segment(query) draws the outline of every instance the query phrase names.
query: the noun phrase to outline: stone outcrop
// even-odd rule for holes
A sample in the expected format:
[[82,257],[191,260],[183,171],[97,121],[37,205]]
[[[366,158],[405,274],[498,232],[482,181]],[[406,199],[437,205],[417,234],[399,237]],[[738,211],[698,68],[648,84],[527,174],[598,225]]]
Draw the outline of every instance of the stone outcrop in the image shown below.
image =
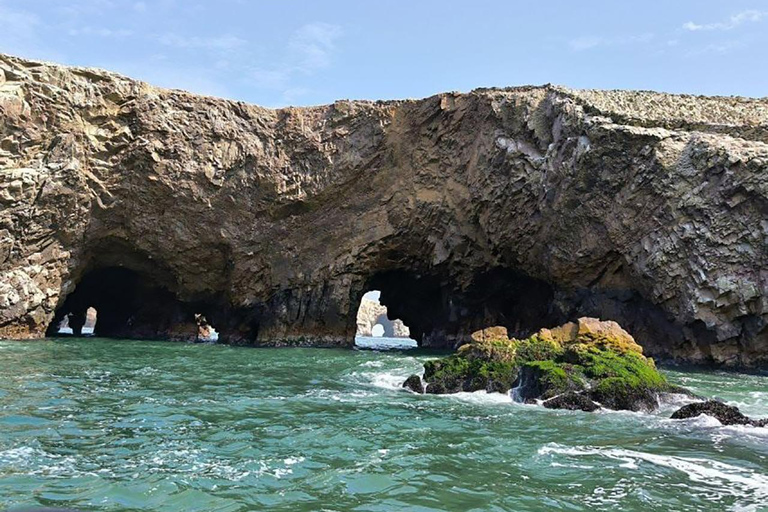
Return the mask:
[[768,427],[768,418],[762,419],[752,419],[743,414],[737,407],[728,405],[712,400],[687,404],[672,414],[671,419],[683,419],[694,418],[704,414],[716,418],[722,425],[749,425],[759,427]]
[[386,306],[381,305],[380,302],[362,298],[357,314],[357,329],[356,334],[359,336],[370,337],[374,326],[380,324],[384,330],[383,336],[395,338],[408,338],[410,333],[408,327],[399,319],[389,319]]
[[613,410],[652,411],[658,407],[660,395],[685,391],[669,384],[656,368],[653,360],[645,357],[633,337],[614,322],[590,318],[580,318],[575,322],[552,329],[543,329],[526,339],[508,338],[504,327],[487,328],[472,334],[470,343],[462,346],[453,355],[425,362],[423,380],[417,375],[411,375],[402,386],[415,392],[442,394],[480,391],[509,393],[515,402],[536,403],[541,400],[547,408],[593,411],[601,406]]
[[736,365],[764,365],[768,360],[768,100],[614,91],[577,91],[551,85],[441,94],[426,99],[382,102],[340,101],[326,106],[272,110],[237,102],[164,90],[106,71],[64,67],[0,55],[0,337],[41,338],[67,314],[82,315],[89,305],[98,308],[97,331],[108,336],[197,339],[196,313],[214,324],[223,342],[268,345],[294,344],[352,346],[356,328],[356,311],[365,290],[378,289],[392,317],[402,319],[422,346],[457,347],[482,326],[503,325],[516,337],[584,315],[615,320],[632,332],[647,354],[668,359]]

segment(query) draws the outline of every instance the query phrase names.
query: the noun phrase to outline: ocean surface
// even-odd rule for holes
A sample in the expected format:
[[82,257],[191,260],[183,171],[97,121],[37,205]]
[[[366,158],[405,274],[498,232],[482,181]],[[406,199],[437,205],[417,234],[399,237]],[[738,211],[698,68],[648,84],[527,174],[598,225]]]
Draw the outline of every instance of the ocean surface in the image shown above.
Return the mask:
[[[768,511],[768,429],[723,426],[708,417],[676,422],[667,418],[683,402],[667,403],[654,415],[619,412],[584,413],[548,410],[537,406],[515,404],[505,395],[479,393],[424,397],[400,390],[400,383],[436,353],[391,348],[399,342],[367,339],[363,343],[381,350],[254,349],[205,344],[105,340],[95,338],[0,343],[0,510],[42,506],[94,511],[460,511],[638,510],[647,511]],[[667,370],[668,378],[704,395],[720,397],[756,417],[768,416],[768,377],[715,372]]]

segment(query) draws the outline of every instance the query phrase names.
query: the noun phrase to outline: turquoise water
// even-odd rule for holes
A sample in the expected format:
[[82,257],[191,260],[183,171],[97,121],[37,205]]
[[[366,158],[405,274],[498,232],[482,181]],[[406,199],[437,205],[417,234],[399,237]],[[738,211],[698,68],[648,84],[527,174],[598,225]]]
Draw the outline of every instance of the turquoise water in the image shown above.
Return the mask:
[[[366,511],[675,510],[768,510],[768,429],[724,427],[705,417],[680,422],[665,419],[681,402],[665,404],[659,414],[565,412],[512,403],[507,396],[478,393],[449,396],[418,396],[398,389],[400,382],[435,354],[413,351],[232,348],[228,346],[90,339],[0,343],[0,510],[42,505],[100,511],[235,511],[258,510],[310,511]],[[731,401],[753,416],[768,416],[768,377],[718,373],[669,371],[668,377],[701,393]]]

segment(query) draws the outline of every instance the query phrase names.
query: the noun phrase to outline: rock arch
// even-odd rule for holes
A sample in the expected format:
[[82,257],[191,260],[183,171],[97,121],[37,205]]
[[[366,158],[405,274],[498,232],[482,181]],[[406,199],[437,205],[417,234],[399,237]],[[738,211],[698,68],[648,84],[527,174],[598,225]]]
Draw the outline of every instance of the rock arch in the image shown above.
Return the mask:
[[409,337],[410,331],[406,325],[399,319],[389,319],[388,312],[386,306],[381,305],[378,301],[369,300],[363,297],[357,312],[356,323],[357,325],[356,336],[372,336],[374,326],[381,325],[383,329],[383,336],[393,338],[405,338]]

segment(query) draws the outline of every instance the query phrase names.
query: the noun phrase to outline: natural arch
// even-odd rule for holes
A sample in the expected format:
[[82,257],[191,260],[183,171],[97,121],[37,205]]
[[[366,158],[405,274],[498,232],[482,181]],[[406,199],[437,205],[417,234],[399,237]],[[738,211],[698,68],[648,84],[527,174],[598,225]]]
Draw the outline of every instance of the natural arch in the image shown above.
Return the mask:
[[381,304],[379,300],[381,293],[377,290],[365,294],[361,300],[357,313],[356,320],[357,329],[356,336],[369,337],[408,338],[410,334],[409,328],[399,318],[390,318],[387,307]]

